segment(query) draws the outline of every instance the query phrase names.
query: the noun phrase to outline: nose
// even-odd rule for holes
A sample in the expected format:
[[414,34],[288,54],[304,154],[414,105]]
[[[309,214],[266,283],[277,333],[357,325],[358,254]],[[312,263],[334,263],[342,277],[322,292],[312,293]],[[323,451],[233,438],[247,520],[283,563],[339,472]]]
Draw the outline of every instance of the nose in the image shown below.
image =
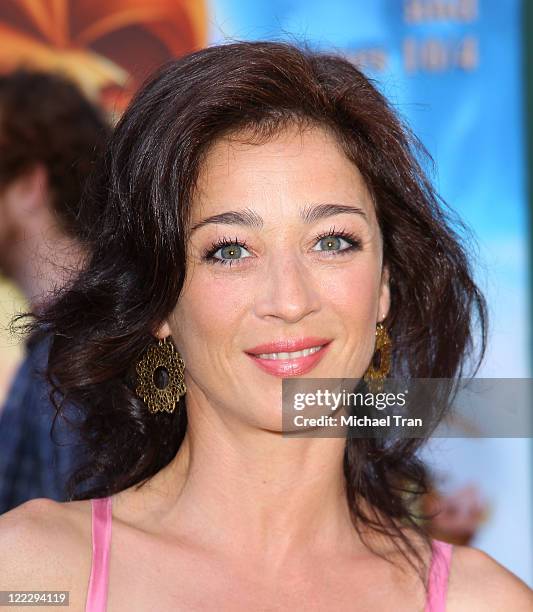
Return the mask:
[[274,317],[289,323],[295,323],[312,313],[318,311],[320,307],[320,297],[317,285],[317,281],[312,274],[298,258],[286,253],[271,257],[265,271],[265,277],[261,279],[255,302],[255,312],[258,317]]

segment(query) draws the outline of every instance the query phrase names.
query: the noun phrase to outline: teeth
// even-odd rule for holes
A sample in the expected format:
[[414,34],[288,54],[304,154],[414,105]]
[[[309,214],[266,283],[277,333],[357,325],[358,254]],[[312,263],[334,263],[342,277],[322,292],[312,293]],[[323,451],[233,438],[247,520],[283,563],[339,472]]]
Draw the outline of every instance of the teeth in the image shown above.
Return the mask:
[[313,347],[301,350],[302,351],[288,352],[270,353],[258,354],[257,357],[264,359],[293,359],[310,355],[318,351],[322,348],[322,344],[321,346]]

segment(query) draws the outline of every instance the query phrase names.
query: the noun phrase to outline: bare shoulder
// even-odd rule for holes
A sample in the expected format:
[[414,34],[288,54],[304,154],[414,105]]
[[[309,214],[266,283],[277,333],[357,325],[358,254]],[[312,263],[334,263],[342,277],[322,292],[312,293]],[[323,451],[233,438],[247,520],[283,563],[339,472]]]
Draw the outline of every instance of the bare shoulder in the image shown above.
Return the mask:
[[83,578],[90,570],[92,549],[91,542],[90,502],[74,502],[60,503],[43,498],[29,501],[0,516],[0,590],[23,589],[34,590],[63,590],[68,589],[76,591],[83,587]]
[[515,612],[530,612],[533,608],[533,592],[524,582],[486,553],[476,548],[464,546],[454,546],[450,570],[447,603],[447,609],[451,612],[473,612],[489,610],[496,612],[507,612],[511,610]]

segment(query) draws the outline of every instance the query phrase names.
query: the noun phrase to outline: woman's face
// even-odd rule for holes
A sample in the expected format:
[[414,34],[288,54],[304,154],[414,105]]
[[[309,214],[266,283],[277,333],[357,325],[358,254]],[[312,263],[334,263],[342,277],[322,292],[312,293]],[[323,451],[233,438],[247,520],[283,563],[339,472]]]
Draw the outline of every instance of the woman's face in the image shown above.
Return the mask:
[[[211,148],[201,172],[192,211],[188,268],[184,287],[176,307],[158,333],[161,338],[170,333],[185,362],[187,405],[208,405],[225,418],[232,416],[266,429],[280,430],[282,377],[327,378],[357,378],[363,375],[373,355],[376,323],[385,317],[390,306],[387,269],[382,272],[382,241],[371,197],[357,168],[344,155],[333,136],[316,126],[303,132],[290,128],[265,144],[243,144],[237,138],[220,140]],[[303,347],[311,347],[311,354],[286,355]],[[314,354],[313,347],[326,345]],[[302,343],[282,345],[285,341]]]

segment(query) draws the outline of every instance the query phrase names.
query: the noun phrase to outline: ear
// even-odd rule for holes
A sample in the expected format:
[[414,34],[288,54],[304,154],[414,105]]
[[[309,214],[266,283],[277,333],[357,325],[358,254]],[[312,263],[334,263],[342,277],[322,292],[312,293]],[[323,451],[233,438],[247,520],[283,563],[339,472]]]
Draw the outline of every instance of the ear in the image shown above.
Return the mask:
[[167,320],[164,320],[160,326],[156,329],[154,333],[157,338],[161,340],[171,335],[171,330]]
[[40,163],[36,163],[16,180],[17,184],[17,196],[20,211],[24,214],[39,212],[44,207],[48,206],[50,197],[49,186],[48,173],[44,165]]
[[388,266],[383,266],[380,287],[378,306],[377,321],[381,322],[387,317],[390,307],[390,286],[389,279],[390,279]]

